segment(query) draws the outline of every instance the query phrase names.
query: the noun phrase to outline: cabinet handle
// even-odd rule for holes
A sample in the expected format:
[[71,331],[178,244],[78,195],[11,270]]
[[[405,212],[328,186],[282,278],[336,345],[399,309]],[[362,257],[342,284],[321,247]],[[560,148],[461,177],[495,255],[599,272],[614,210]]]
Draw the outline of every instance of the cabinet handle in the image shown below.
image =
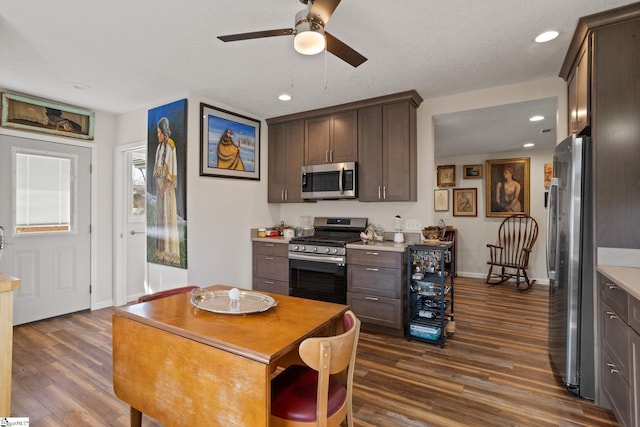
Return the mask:
[[284,195],[284,190],[285,189],[281,190],[281,200],[283,201],[285,200]]
[[607,311],[606,313],[609,317],[610,320],[618,319],[619,317],[613,312]]
[[379,299],[375,297],[373,297],[365,296],[365,299],[368,300],[375,301],[379,301]]
[[329,152],[327,149],[325,152],[325,162],[327,162],[328,164],[329,160]]
[[265,257],[266,260],[274,260],[274,258],[272,257]]
[[380,254],[376,252],[365,252],[366,255],[370,255],[377,256]]
[[273,285],[274,283],[274,282],[269,280],[265,280],[264,283],[266,284]]
[[284,196],[285,196],[284,200],[287,201],[288,201],[288,190],[285,189],[284,192]]
[[329,153],[329,158],[330,162],[333,162],[333,152],[331,149]]
[[380,270],[377,268],[366,268],[367,271],[372,271],[377,272]]
[[606,287],[607,286],[609,290],[613,290],[618,289],[618,286],[614,284],[610,283],[606,283]]
[[381,186],[378,186],[378,198],[380,201],[381,197]]
[[386,200],[386,186],[383,186],[383,200]]
[[265,243],[264,246],[269,247],[273,247],[276,245],[272,243]]

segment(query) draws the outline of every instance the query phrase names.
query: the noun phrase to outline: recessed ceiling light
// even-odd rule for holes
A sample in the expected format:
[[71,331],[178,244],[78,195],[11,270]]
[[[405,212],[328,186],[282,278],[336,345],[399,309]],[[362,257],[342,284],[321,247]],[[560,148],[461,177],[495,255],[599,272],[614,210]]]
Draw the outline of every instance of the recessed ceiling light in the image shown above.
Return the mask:
[[283,94],[279,95],[278,99],[282,101],[288,101],[292,99],[292,97],[288,94]]
[[526,143],[522,146],[526,148],[530,148],[536,145],[533,143]]
[[81,83],[71,83],[70,86],[78,90],[87,90],[91,89],[91,86],[87,84]]
[[542,43],[550,41],[558,37],[559,33],[556,31],[548,31],[542,33],[535,38],[535,42]]
[[530,121],[534,122],[544,120],[544,116],[538,115],[537,115],[530,117],[529,120]]

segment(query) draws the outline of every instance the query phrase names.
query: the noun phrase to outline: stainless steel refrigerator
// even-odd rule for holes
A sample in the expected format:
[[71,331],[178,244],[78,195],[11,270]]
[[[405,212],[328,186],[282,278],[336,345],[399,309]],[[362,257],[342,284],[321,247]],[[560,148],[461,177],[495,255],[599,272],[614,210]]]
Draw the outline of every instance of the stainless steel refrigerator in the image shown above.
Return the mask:
[[553,176],[549,190],[547,220],[547,268],[550,281],[549,290],[549,353],[551,364],[570,392],[587,399],[593,399],[595,393],[593,292],[594,288],[593,208],[591,138],[572,135],[556,146],[553,164]]

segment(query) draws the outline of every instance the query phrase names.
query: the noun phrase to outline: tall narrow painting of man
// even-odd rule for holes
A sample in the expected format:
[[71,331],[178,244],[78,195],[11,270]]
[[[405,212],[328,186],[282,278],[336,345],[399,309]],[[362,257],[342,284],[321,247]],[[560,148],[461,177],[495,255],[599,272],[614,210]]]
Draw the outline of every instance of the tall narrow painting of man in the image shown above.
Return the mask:
[[148,114],[147,211],[147,262],[187,269],[186,241],[187,224],[186,207],[186,156],[187,134],[187,100],[183,99],[166,105],[149,110]]

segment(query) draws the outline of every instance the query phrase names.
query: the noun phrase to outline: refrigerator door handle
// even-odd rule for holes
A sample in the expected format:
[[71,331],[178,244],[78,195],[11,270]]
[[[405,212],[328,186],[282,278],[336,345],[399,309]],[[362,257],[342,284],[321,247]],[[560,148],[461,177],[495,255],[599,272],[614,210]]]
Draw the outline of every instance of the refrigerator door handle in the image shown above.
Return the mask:
[[558,178],[552,178],[549,187],[549,202],[547,214],[547,245],[546,252],[547,272],[549,279],[554,280],[556,279],[556,263],[557,241],[557,237],[558,205],[557,201],[558,195]]

